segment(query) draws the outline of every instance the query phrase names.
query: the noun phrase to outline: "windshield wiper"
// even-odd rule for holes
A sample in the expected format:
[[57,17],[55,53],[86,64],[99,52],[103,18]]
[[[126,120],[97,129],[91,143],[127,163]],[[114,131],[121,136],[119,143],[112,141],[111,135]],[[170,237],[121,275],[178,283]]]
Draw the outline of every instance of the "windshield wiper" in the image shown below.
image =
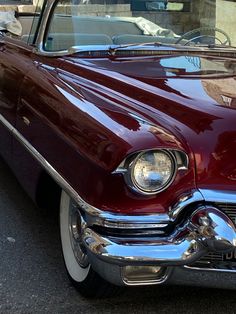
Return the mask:
[[[183,54],[200,55],[202,54],[211,56],[226,57],[236,57],[236,47],[214,44],[188,46],[177,44],[171,44],[156,42],[149,42],[151,43],[131,44],[115,46],[110,46],[108,51],[111,56],[134,55],[140,55],[144,54],[149,55],[178,55]],[[154,45],[155,49],[152,49]]]
[[[88,52],[92,52],[90,53],[101,51],[102,53],[107,52],[111,55],[115,54],[115,52],[121,49],[128,49],[134,47],[137,49],[141,47],[148,46],[162,47],[166,46],[165,47],[168,45],[162,43],[156,42],[149,42],[147,43],[135,43],[131,44],[107,45],[97,45],[77,46],[73,46],[68,49],[68,52],[71,54]],[[169,44],[168,47],[170,46]]]
[[130,56],[153,55],[157,56],[184,55],[206,55],[218,57],[231,57],[236,58],[236,47],[228,46],[222,46],[215,44],[187,46],[182,45],[178,44],[169,44],[157,42],[152,42],[148,43],[128,44],[123,45],[99,46],[87,46],[83,47],[79,46],[74,46],[68,49],[68,55],[79,54],[85,56],[97,57],[106,56],[116,57],[121,56]]

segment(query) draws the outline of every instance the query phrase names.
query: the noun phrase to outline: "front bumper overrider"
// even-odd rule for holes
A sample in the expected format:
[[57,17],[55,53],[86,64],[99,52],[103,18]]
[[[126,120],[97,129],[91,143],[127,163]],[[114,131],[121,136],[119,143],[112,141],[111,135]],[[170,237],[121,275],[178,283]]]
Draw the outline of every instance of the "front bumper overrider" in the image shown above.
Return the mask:
[[[177,223],[171,233],[167,235],[154,233],[155,226],[155,221],[149,217],[146,224],[138,219],[137,225],[126,219],[126,223],[123,221],[115,221],[114,217],[102,220],[103,232],[106,228],[110,229],[108,233],[100,232],[90,224],[90,225],[85,222],[82,234],[82,242],[85,247],[92,265],[102,276],[114,283],[120,284],[123,279],[121,270],[128,266],[140,267],[145,266],[158,266],[162,269],[166,269],[165,276],[161,273],[161,278],[167,278],[168,271],[171,267],[191,265],[209,252],[214,251],[214,252],[225,253],[232,251],[236,246],[236,229],[234,224],[229,217],[215,206],[203,202],[197,203],[196,194],[193,198],[184,198],[182,205],[176,206],[169,216],[173,223],[183,208],[194,204],[193,210],[184,215],[183,219]],[[143,235],[139,234],[135,235],[135,230],[140,230],[140,224],[152,231]],[[122,229],[128,225],[134,232],[130,234],[122,233]],[[163,227],[168,223],[163,219],[156,224],[157,225]],[[111,232],[115,226],[120,230],[119,234]],[[119,272],[120,280],[116,278],[115,272]],[[101,224],[101,220],[96,222]],[[148,283],[145,279],[143,282]]]

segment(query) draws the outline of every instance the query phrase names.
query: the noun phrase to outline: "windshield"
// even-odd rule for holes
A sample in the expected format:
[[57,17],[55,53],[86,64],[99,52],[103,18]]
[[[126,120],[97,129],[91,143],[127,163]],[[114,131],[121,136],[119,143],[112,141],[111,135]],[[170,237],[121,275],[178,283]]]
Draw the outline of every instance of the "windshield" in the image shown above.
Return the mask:
[[115,45],[128,45],[143,44],[156,42],[166,45],[196,46],[211,47],[216,45],[226,49],[232,46],[236,46],[236,0],[222,0],[81,0],[73,0],[69,1],[59,1],[54,8],[45,38],[44,47],[45,51],[57,51],[66,50],[73,46],[85,47],[90,46],[99,48]]

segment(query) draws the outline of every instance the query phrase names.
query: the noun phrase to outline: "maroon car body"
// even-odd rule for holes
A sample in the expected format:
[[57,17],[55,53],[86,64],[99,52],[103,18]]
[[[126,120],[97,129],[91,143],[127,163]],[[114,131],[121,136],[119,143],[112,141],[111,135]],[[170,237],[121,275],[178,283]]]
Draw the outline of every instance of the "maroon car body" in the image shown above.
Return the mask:
[[[204,52],[192,49],[193,53],[169,46],[159,47],[147,45],[147,51],[156,50],[151,54],[143,52],[143,47],[124,47],[122,55],[115,50],[106,53],[80,53],[51,55],[37,49],[43,31],[41,27],[33,45],[3,34],[0,40],[0,151],[25,189],[40,206],[56,204],[60,188],[67,192],[80,209],[85,226],[81,235],[82,243],[93,269],[101,276],[112,283],[134,285],[166,282],[193,284],[198,277],[197,285],[220,286],[219,271],[225,287],[236,287],[233,278],[235,270],[234,260],[226,258],[228,252],[232,252],[236,244],[235,227],[236,181],[236,53],[210,50]],[[124,160],[141,152],[159,150],[177,152],[182,158],[185,166],[179,167],[170,185],[159,193],[143,194],[133,190],[126,181],[122,172]],[[52,8],[53,1],[47,1],[41,26]],[[155,276],[148,280],[150,267],[157,267]],[[173,54],[157,54],[162,50],[171,50]],[[134,277],[133,270],[140,268],[140,276]],[[190,244],[182,250],[181,246],[186,240]],[[217,256],[221,256],[221,262],[217,264]],[[141,52],[132,55],[134,49]],[[199,271],[204,275],[199,279]]]

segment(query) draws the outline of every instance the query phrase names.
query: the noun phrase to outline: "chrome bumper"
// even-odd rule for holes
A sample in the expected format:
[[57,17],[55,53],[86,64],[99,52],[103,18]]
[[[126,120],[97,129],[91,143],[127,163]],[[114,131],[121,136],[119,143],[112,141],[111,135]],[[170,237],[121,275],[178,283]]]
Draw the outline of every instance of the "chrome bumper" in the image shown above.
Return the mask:
[[[119,285],[129,284],[133,285],[142,284],[158,284],[166,281],[171,282],[171,274],[177,271],[185,268],[180,266],[190,266],[212,251],[223,253],[233,251],[236,246],[236,230],[235,225],[230,218],[234,219],[234,214],[231,215],[230,207],[223,211],[213,204],[224,202],[236,206],[236,195],[232,192],[217,192],[206,190],[200,190],[184,196],[165,214],[139,215],[123,215],[101,211],[84,202],[76,202],[82,217],[82,243],[86,249],[92,267],[106,280]],[[152,281],[150,279],[133,282],[123,274],[129,269],[160,269],[159,277]]]
[[232,251],[236,244],[236,230],[234,225],[227,215],[216,208],[209,206],[200,206],[181,224],[177,228],[168,238],[154,237],[147,237],[143,238],[137,237],[114,237],[101,235],[94,231],[88,227],[84,229],[83,236],[83,242],[89,253],[95,256],[99,259],[105,262],[120,265],[148,265],[175,266],[188,265],[193,263],[198,260],[209,251],[226,252]]

